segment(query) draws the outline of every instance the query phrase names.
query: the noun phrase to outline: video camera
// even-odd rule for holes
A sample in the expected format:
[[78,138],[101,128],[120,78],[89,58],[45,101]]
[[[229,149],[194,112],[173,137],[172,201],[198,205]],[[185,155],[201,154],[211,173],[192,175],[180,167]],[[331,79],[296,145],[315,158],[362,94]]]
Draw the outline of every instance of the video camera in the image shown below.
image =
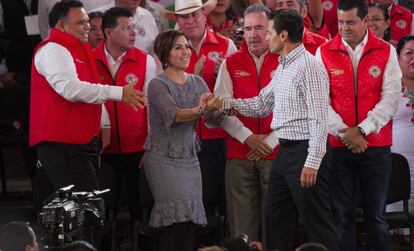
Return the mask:
[[78,239],[87,240],[92,243],[94,242],[94,236],[99,228],[103,225],[105,214],[105,208],[103,199],[98,196],[110,191],[110,189],[100,191],[86,192],[73,192],[74,184],[61,188],[56,192],[54,198],[47,204],[43,207],[38,220],[45,230],[44,240],[46,250],[58,250],[62,249],[64,245]]

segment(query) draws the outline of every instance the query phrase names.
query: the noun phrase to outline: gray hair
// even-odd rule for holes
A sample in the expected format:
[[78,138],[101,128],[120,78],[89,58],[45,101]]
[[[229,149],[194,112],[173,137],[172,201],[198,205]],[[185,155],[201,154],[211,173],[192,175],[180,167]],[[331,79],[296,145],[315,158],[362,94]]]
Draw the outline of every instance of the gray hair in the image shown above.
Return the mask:
[[262,4],[256,3],[258,4],[255,4],[248,6],[245,10],[243,14],[243,17],[247,17],[245,16],[251,13],[265,13],[268,18],[271,16],[271,10],[269,8]]

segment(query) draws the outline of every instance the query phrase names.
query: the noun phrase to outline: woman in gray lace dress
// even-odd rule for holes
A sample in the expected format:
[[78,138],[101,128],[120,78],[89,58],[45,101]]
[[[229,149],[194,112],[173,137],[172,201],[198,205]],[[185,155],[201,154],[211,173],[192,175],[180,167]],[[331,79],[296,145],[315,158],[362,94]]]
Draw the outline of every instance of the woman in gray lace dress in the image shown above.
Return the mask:
[[195,237],[195,224],[207,224],[202,199],[202,183],[197,153],[200,149],[199,142],[195,132],[196,122],[201,115],[217,108],[221,101],[217,98],[207,94],[209,90],[203,79],[193,74],[188,74],[184,71],[188,66],[191,55],[188,42],[183,33],[173,30],[168,30],[159,34],[154,45],[154,50],[163,65],[164,72],[149,83],[148,90],[149,131],[145,147],[146,152],[144,158],[144,170],[155,201],[150,218],[150,225],[157,228],[161,228],[159,243],[159,250],[180,251],[193,250]]

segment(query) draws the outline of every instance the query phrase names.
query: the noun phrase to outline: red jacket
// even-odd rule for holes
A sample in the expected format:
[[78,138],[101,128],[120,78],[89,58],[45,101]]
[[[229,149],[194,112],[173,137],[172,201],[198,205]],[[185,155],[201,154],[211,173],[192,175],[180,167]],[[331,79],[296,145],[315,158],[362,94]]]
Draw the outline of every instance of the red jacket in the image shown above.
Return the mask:
[[[332,107],[342,118],[345,124],[352,127],[356,126],[366,118],[369,111],[373,110],[375,106],[381,99],[382,83],[383,76],[390,54],[390,45],[382,40],[375,37],[372,32],[369,32],[368,41],[363,52],[358,66],[357,79],[356,84],[354,81],[354,73],[352,63],[350,58],[339,34],[332,40],[321,46],[321,56],[328,73],[330,80],[330,98]],[[366,137],[369,147],[377,147],[390,146],[392,143],[392,121],[382,128],[378,134],[372,134]],[[339,137],[329,136],[330,142],[333,147],[344,147]]]
[[390,21],[391,40],[390,42],[395,45],[401,38],[407,35],[411,35],[413,17],[413,13],[408,9],[404,7],[397,4],[392,4],[390,14]]
[[[145,142],[148,128],[147,123],[147,114],[146,109],[141,109],[134,111],[128,104],[110,101],[105,103],[110,118],[111,126],[111,140],[110,144],[106,150],[107,153],[127,153],[144,151],[143,146]],[[101,43],[94,51],[95,60],[99,75],[100,82],[104,84],[119,86],[124,86],[128,84],[128,79],[136,79],[135,89],[143,91],[146,75],[146,68],[147,54],[141,50],[136,48],[128,49],[113,80],[107,58],[104,51],[105,43]]]
[[[261,90],[270,83],[272,76],[278,65],[278,54],[273,54],[269,52],[265,57],[260,73],[257,72],[255,63],[247,49],[245,43],[240,50],[230,56],[226,60],[226,65],[233,84],[234,98],[251,98],[257,96]],[[239,115],[238,117],[243,124],[255,134],[267,134],[271,132],[270,126],[272,119],[272,113],[270,115],[264,118],[252,118]],[[236,139],[230,136],[228,136],[226,140],[227,150],[226,149],[227,158],[243,159],[247,159],[247,155],[250,149],[247,145],[241,143]],[[271,160],[275,158],[277,151],[276,149],[272,154],[265,159]]]
[[333,38],[338,33],[338,29],[337,10],[338,0],[322,0],[323,14],[324,19],[323,22],[327,27],[330,35]]
[[[193,49],[191,49],[192,53],[190,61],[189,66],[185,71],[189,73],[194,73],[194,68],[196,63],[202,55],[206,55],[206,60],[202,77],[208,86],[211,92],[213,92],[216,79],[214,72],[215,65],[213,59],[218,56],[225,57],[228,49],[229,43],[229,39],[219,34],[206,29],[206,36],[198,55],[196,53]],[[220,128],[215,128],[211,129],[206,127],[204,123],[204,119],[200,118],[198,123],[196,129],[198,135],[202,140],[224,138],[227,134]]]
[[[72,102],[65,99],[54,90],[47,81],[37,70],[35,66],[33,57],[32,63],[31,86],[30,117],[30,132],[29,139],[31,147],[41,142],[57,142],[73,144],[85,144],[92,140],[93,137],[99,134],[101,111],[101,105],[83,103],[81,102]],[[56,43],[68,49],[73,59],[79,79],[85,81],[92,83],[97,83],[97,73],[89,44],[82,44],[77,38],[73,36],[55,29],[52,29],[49,37],[38,45],[35,50],[34,56],[38,49],[50,42]]]
[[303,37],[303,44],[307,51],[314,55],[319,47],[323,44],[328,41],[326,38],[321,36],[306,29],[305,29]]

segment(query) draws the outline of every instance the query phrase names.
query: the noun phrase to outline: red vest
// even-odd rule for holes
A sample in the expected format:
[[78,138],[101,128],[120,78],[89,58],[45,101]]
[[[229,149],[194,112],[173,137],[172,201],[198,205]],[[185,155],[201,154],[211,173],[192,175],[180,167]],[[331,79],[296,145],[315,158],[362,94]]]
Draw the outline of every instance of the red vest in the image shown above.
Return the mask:
[[[261,90],[270,83],[272,76],[278,65],[278,54],[273,54],[269,52],[265,57],[260,73],[257,72],[255,63],[248,51],[245,44],[243,44],[242,48],[237,52],[233,54],[226,59],[226,65],[233,84],[234,98],[251,98],[257,96]],[[270,115],[264,118],[252,118],[239,115],[238,117],[243,124],[255,134],[267,134],[271,132],[270,126],[272,119],[272,113]],[[230,136],[227,136],[226,141],[227,148],[226,150],[227,158],[243,159],[247,159],[247,155],[250,149],[246,144],[242,144],[236,139]],[[265,159],[271,160],[275,158],[277,151],[276,149],[272,154]]]
[[[194,73],[194,68],[195,64],[202,55],[205,55],[206,60],[202,77],[208,86],[211,92],[213,92],[216,79],[216,77],[214,74],[214,69],[215,65],[213,59],[219,55],[225,58],[229,44],[229,39],[219,34],[206,29],[206,36],[201,47],[199,54],[197,55],[195,51],[191,49],[192,53],[190,61],[189,66],[185,71],[189,73]],[[198,122],[196,129],[197,134],[202,140],[224,138],[227,134],[220,128],[215,128],[211,129],[206,127],[204,123],[204,119],[202,117]]]
[[330,36],[333,37],[338,33],[338,29],[337,10],[338,0],[322,0],[323,14],[324,19],[323,23],[327,26]]
[[322,26],[318,28],[315,27],[312,20],[309,15],[304,18],[304,25],[305,29],[306,29],[313,32],[314,33],[326,38],[329,38],[329,34],[328,27],[324,24],[326,23],[322,23]]
[[[127,153],[144,151],[143,146],[145,142],[148,130],[147,121],[147,114],[146,109],[140,109],[136,112],[128,105],[123,103],[111,101],[105,103],[110,118],[111,126],[111,140],[110,144],[106,150],[107,153]],[[134,88],[142,91],[144,86],[146,75],[146,68],[147,54],[141,50],[134,48],[128,50],[124,56],[114,79],[112,77],[106,56],[104,50],[105,43],[100,43],[98,47],[94,50],[94,54],[99,76],[99,81],[104,84],[119,86],[124,86],[128,84],[127,80],[136,78],[137,82]]]
[[[35,66],[33,57],[32,63],[31,86],[30,119],[30,145],[32,146],[42,142],[57,142],[73,144],[85,144],[92,140],[94,135],[99,135],[101,111],[101,105],[73,102],[67,100],[60,95],[51,87],[47,81],[37,70]],[[89,44],[82,44],[77,38],[73,36],[55,29],[52,29],[49,37],[38,45],[35,50],[34,55],[36,54],[37,50],[49,42],[54,42],[68,49],[73,59],[75,65],[79,80],[95,83],[97,82],[97,73]]]
[[309,31],[306,29],[305,29],[303,37],[303,44],[307,51],[314,55],[319,47],[323,44],[328,41],[326,38],[314,33]]
[[412,25],[413,15],[411,11],[408,9],[404,7],[397,4],[392,4],[390,14],[390,18],[391,22],[390,24],[391,36],[391,40],[390,42],[395,45],[401,38],[407,35],[411,35]]
[[[383,74],[390,55],[390,45],[382,40],[375,37],[372,32],[369,32],[368,41],[365,47],[358,66],[357,77],[357,83],[354,82],[354,73],[352,63],[350,58],[339,34],[332,40],[321,46],[321,56],[328,73],[330,80],[330,99],[332,107],[342,118],[345,124],[351,127],[356,126],[366,118],[369,111],[373,110],[376,104],[380,101],[381,95]],[[377,147],[390,146],[392,143],[392,121],[382,128],[378,134],[372,134],[366,137],[369,147]],[[334,147],[344,147],[339,137],[329,136],[330,143]],[[355,97],[354,91],[358,92]]]

